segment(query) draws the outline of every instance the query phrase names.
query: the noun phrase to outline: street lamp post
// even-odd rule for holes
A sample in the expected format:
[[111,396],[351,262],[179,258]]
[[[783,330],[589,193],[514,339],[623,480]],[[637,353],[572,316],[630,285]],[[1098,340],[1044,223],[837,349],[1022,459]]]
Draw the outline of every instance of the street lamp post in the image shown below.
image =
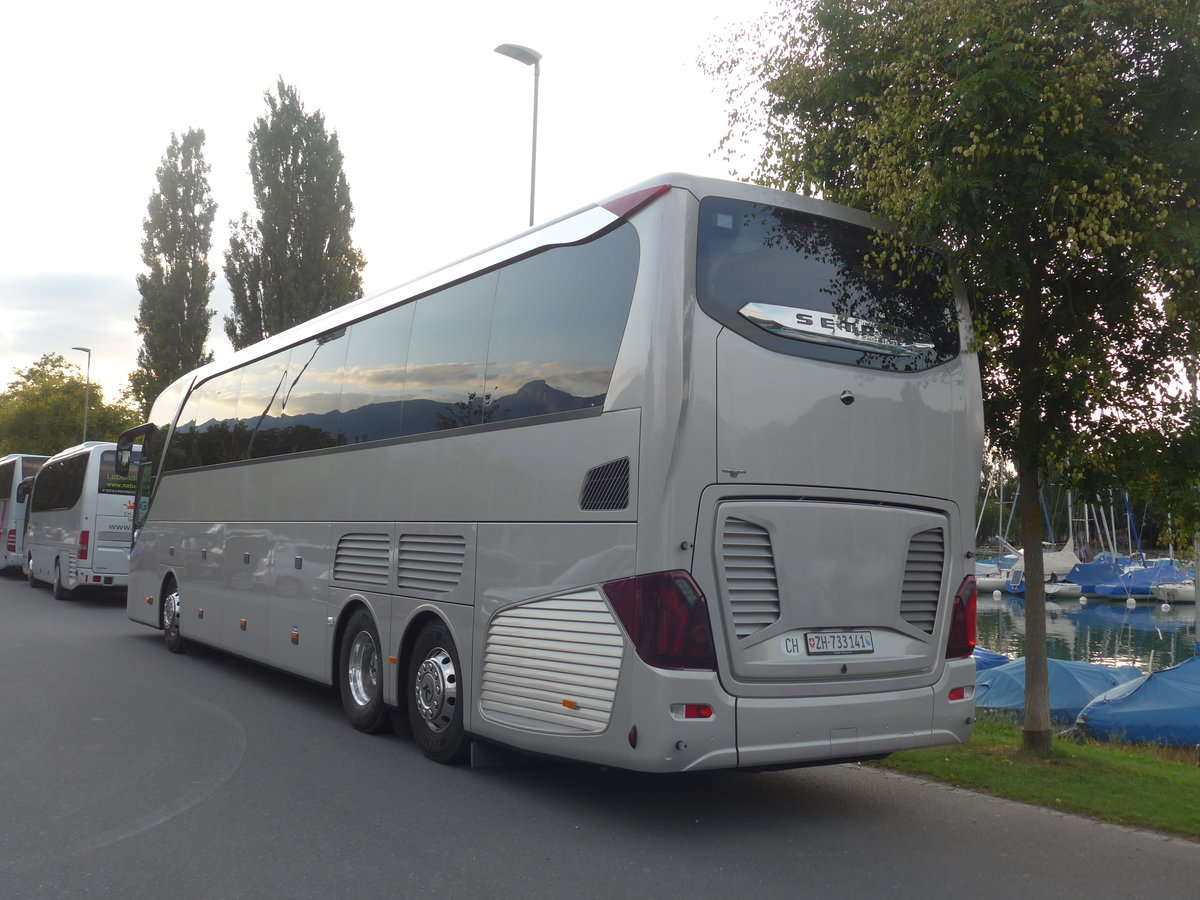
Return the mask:
[[534,211],[536,172],[537,138],[538,106],[538,93],[540,74],[540,60],[543,56],[538,52],[525,46],[513,44],[503,44],[495,48],[496,52],[514,59],[526,65],[532,65],[534,69],[534,87],[530,193],[530,202],[529,225],[534,225]]
[[87,435],[88,411],[90,396],[90,365],[91,349],[84,347],[74,347],[71,349],[87,353],[87,361],[83,415],[83,442],[87,441]]

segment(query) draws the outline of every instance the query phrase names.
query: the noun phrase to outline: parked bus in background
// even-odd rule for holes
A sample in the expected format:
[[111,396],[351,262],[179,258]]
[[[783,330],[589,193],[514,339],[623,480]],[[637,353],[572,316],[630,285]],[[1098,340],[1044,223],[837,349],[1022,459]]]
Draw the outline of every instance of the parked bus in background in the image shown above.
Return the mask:
[[30,498],[25,546],[25,570],[31,585],[50,583],[56,599],[67,599],[78,588],[110,588],[127,586],[134,489],[134,477],[115,474],[116,444],[91,441],[66,449],[48,459],[36,476]]
[[10,454],[0,458],[0,570],[23,566],[24,559],[24,526],[26,501],[17,497],[19,487],[22,480],[36,474],[48,457],[28,454]]
[[645,771],[778,767],[882,757],[892,751],[968,740],[973,719],[975,590],[969,552],[982,446],[981,386],[962,293],[937,250],[904,244],[878,220],[844,207],[759,187],[675,174],[655,179],[404,286],[342,307],[182,377],[156,400],[148,423],[122,435],[122,449],[144,439],[128,600],[130,618],[162,629],[173,652],[195,640],[338,687],[348,719],[361,731],[385,730],[392,710],[431,759],[456,762],[480,739],[534,752]]

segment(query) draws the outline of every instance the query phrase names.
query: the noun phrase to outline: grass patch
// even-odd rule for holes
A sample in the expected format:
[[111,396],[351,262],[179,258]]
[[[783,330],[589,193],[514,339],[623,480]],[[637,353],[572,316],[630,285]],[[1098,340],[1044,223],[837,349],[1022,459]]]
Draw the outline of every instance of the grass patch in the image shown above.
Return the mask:
[[1142,745],[1116,744],[1056,737],[1048,757],[1023,752],[1021,724],[1015,717],[980,713],[972,740],[966,744],[896,753],[878,765],[908,773],[923,775],[1001,797],[1091,816],[1106,822],[1148,828],[1200,841],[1200,772],[1194,751]]

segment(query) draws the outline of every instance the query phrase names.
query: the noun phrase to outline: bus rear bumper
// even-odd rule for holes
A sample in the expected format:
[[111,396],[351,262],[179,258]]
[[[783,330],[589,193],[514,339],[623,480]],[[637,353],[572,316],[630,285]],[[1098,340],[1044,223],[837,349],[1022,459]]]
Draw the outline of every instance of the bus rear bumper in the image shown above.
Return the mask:
[[941,680],[929,687],[860,695],[773,699],[745,698],[737,700],[738,766],[748,768],[812,764],[879,757],[898,751],[965,742],[971,737],[974,718],[974,661],[970,659],[947,661]]

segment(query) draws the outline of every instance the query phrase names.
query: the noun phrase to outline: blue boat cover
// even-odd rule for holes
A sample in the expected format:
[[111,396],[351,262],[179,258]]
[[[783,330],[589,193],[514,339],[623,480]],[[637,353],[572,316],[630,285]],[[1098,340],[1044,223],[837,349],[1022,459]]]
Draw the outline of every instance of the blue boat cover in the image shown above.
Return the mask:
[[[1077,661],[1048,659],[1050,713],[1053,720],[1063,722],[1074,722],[1082,709],[1096,696],[1116,686],[1140,677],[1142,673],[1133,666],[1113,667]],[[982,709],[1024,711],[1025,671],[1025,658],[1021,657],[1012,662],[977,672],[976,707]]]
[[983,670],[1006,664],[1012,661],[1011,658],[1003,654],[988,650],[980,647],[976,647],[973,652],[973,657],[975,661],[977,673]]
[[1189,576],[1189,570],[1182,570],[1170,563],[1128,570],[1118,577],[1096,585],[1094,592],[1100,596],[1137,597],[1151,597],[1153,584],[1181,582]]
[[1174,746],[1192,746],[1200,744],[1200,656],[1194,656],[1181,664],[1123,684],[1096,697],[1079,714],[1077,722],[1089,735],[1104,740],[1124,741],[1134,743],[1156,743]]
[[1094,593],[1098,584],[1116,581],[1122,571],[1119,567],[1110,562],[1095,561],[1090,563],[1082,563],[1073,567],[1064,580],[1080,585],[1083,594]]

